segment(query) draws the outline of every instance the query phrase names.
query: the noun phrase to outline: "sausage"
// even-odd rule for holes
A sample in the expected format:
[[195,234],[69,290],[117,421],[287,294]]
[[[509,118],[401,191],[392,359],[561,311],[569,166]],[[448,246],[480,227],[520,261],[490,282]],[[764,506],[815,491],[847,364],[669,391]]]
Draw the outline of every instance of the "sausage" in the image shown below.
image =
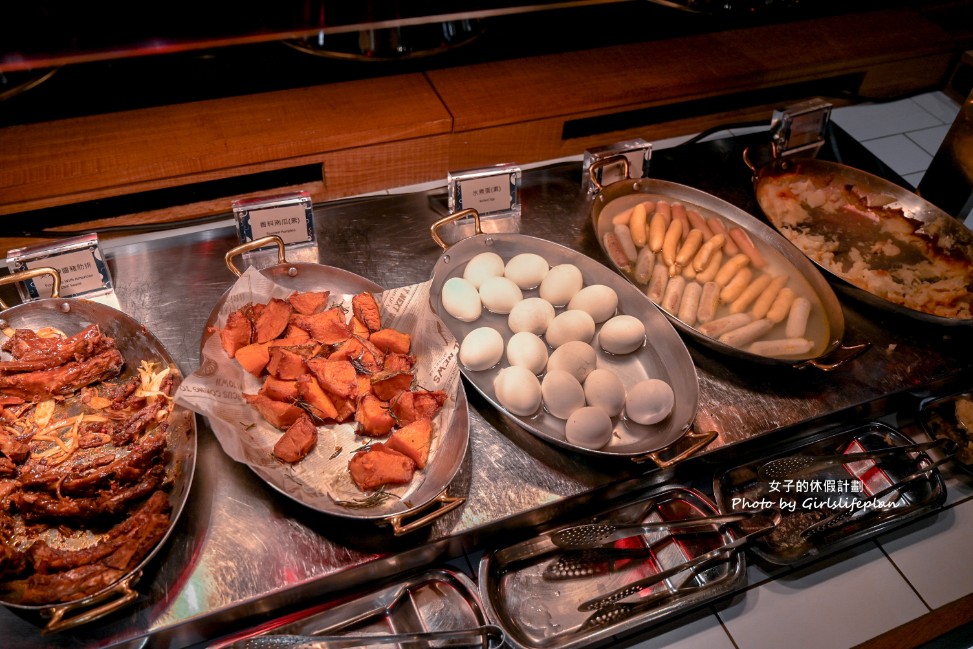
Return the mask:
[[648,247],[644,247],[639,250],[638,258],[637,257],[633,274],[636,281],[641,284],[645,284],[649,281],[655,262],[655,253]]
[[722,250],[716,250],[712,255],[706,267],[701,271],[697,273],[696,280],[697,281],[703,284],[714,280],[717,273],[722,266],[723,254]]
[[675,258],[675,265],[679,271],[685,267],[689,266],[703,242],[705,236],[703,231],[698,229],[692,229],[679,248]]
[[662,249],[662,259],[668,268],[674,265],[677,252],[677,248],[682,238],[682,222],[676,219],[672,219],[666,231]]
[[767,262],[754,244],[749,235],[743,228],[737,227],[731,227],[729,231],[729,237],[740,249],[745,254],[751,259],[752,264],[756,267],[761,269],[766,267]]
[[711,321],[704,324],[698,328],[701,333],[714,338],[718,337],[752,322],[752,318],[746,313],[732,314]]
[[678,319],[690,326],[694,325],[696,321],[703,287],[699,284],[695,282],[688,282],[685,286],[679,306],[677,315]]
[[797,338],[805,335],[811,308],[810,301],[806,298],[802,296],[795,298],[791,306],[785,327],[785,336],[789,338]]
[[702,290],[696,317],[697,322],[704,324],[710,322],[714,319],[719,303],[720,286],[713,281],[709,281],[702,285]]
[[649,284],[646,290],[647,297],[655,304],[660,304],[669,279],[668,268],[664,263],[657,263],[654,267],[650,279]]
[[630,264],[623,248],[617,236],[614,232],[606,232],[603,236],[603,243],[607,254],[613,263],[621,270],[626,271],[630,270]]
[[614,226],[614,232],[618,239],[624,253],[630,263],[636,260],[638,253],[628,226],[624,224],[619,224]]
[[632,239],[635,245],[640,248],[646,245],[647,237],[647,215],[645,203],[640,203],[633,208],[628,224]]
[[706,240],[714,236],[714,232],[708,227],[706,220],[698,211],[687,208],[686,213],[691,227],[700,230],[704,233]]
[[713,279],[721,286],[726,286],[729,282],[737,273],[741,269],[747,266],[750,262],[749,257],[742,253],[738,253],[723,263]]
[[686,285],[686,280],[680,275],[671,277],[667,283],[660,306],[666,311],[671,314],[677,313],[681,303],[684,290]]
[[788,287],[784,287],[779,292],[767,313],[766,317],[776,324],[784,321],[788,316],[793,302],[796,296],[793,290]]
[[671,205],[671,216],[673,221],[678,220],[682,225],[681,236],[682,240],[686,238],[690,230],[691,226],[689,222],[687,212],[685,206],[679,202],[673,202]]
[[766,340],[753,342],[747,350],[758,355],[772,357],[805,354],[812,350],[813,344],[811,340],[804,338],[783,338],[785,339]]
[[722,248],[726,240],[724,234],[716,234],[705,240],[700,247],[693,259],[692,265],[697,272],[702,272],[705,268],[713,254]]
[[629,224],[634,207],[623,210],[612,217],[612,225],[625,224]]
[[720,295],[721,302],[729,304],[735,301],[744,291],[751,282],[753,273],[749,267],[742,267],[734,276],[722,289]]
[[738,348],[744,348],[765,334],[773,327],[773,323],[765,318],[761,318],[753,321],[741,327],[734,329],[719,336],[719,341],[725,344]]
[[665,235],[669,224],[669,220],[658,208],[650,219],[647,239],[647,243],[652,252],[660,252],[663,246]]
[[752,314],[755,319],[765,318],[778,294],[787,282],[789,278],[786,273],[782,273],[773,277],[773,279],[756,300],[753,305]]
[[756,277],[732,303],[730,306],[730,313],[736,313],[746,311],[753,302],[771,282],[774,277],[766,273],[762,273]]
[[707,224],[710,228],[714,235],[719,234],[723,234],[725,238],[724,248],[727,254],[734,255],[740,252],[739,249],[729,236],[729,234],[725,225],[721,219],[717,217],[712,217],[707,220]]
[[693,267],[691,263],[682,268],[681,274],[687,281],[691,281],[695,280],[697,273]]

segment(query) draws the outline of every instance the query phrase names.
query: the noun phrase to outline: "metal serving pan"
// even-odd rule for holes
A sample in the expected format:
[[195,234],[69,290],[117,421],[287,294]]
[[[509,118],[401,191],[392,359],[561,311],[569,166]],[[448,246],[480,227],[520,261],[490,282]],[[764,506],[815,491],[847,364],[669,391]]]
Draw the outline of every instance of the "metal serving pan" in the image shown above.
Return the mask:
[[[618,634],[632,631],[703,605],[740,587],[746,581],[745,558],[739,551],[697,573],[685,570],[643,591],[634,608],[617,609],[618,615],[579,610],[581,603],[607,594],[618,588],[686,562],[737,538],[728,528],[674,535],[661,531],[653,531],[590,550],[562,550],[552,542],[552,532],[483,555],[479,565],[479,590],[488,617],[504,629],[509,645],[518,649],[569,649],[596,645]],[[696,518],[716,513],[715,505],[701,492],[678,486],[668,486],[652,495],[613,509],[584,522],[622,525]],[[577,576],[558,576],[557,566],[578,561]]]
[[[829,276],[842,292],[877,308],[938,325],[951,326],[970,326],[973,322],[970,310],[973,296],[973,233],[958,220],[910,191],[874,175],[838,163],[810,158],[778,159],[758,168],[744,151],[744,160],[752,170],[757,201],[770,223]],[[926,274],[942,280],[939,270],[946,270],[951,279],[949,283],[936,281],[936,291],[951,298],[943,301],[941,313],[938,301],[924,302],[915,297],[921,294],[918,279]],[[833,250],[820,245],[820,240],[799,236],[804,232],[834,240]],[[811,186],[824,189],[827,193],[801,189]],[[933,262],[946,264],[938,269],[932,268]],[[833,198],[822,204],[826,195]],[[809,199],[816,205],[810,208]]]
[[[683,342],[660,312],[636,289],[601,264],[582,254],[553,242],[515,233],[483,233],[475,209],[445,217],[432,226],[432,236],[445,249],[433,269],[430,292],[432,307],[459,342],[475,328],[490,326],[499,331],[505,342],[512,335],[506,316],[484,311],[475,322],[462,322],[446,312],[441,299],[443,286],[451,277],[461,277],[467,263],[480,252],[490,251],[499,254],[505,261],[520,253],[535,253],[545,258],[550,266],[569,262],[580,269],[585,285],[604,284],[614,289],[618,296],[618,312],[638,317],[645,324],[647,344],[634,353],[610,358],[594,341],[598,367],[610,367],[627,384],[649,377],[661,379],[669,383],[675,393],[675,404],[670,415],[657,425],[643,426],[616,418],[613,438],[603,449],[591,450],[568,442],[564,435],[564,420],[554,417],[542,407],[532,416],[511,415],[498,401],[493,385],[494,377],[508,364],[505,355],[498,365],[483,371],[471,371],[461,365],[462,373],[490,403],[510,416],[527,431],[546,441],[566,449],[603,457],[628,458],[640,461],[648,457],[661,464],[658,453],[686,436],[693,436],[693,446],[679,455],[680,459],[704,446],[714,438],[709,431],[696,435],[691,429],[698,405],[698,379],[694,364]],[[440,226],[471,214],[474,218],[476,234],[449,246],[436,234]],[[535,289],[523,291],[524,299],[538,294]]]
[[[720,473],[714,479],[714,493],[720,509],[724,513],[761,507],[781,511],[781,522],[773,532],[757,540],[751,548],[756,555],[773,564],[796,565],[868,539],[931,511],[942,505],[946,497],[946,486],[940,473],[934,468],[924,475],[905,484],[899,498],[890,500],[887,508],[876,507],[862,516],[862,505],[889,487],[934,463],[925,452],[895,454],[879,459],[838,465],[801,474],[789,479],[762,479],[758,473],[763,464],[778,457],[831,455],[911,446],[913,441],[895,428],[880,422],[870,422],[836,432],[832,431],[775,456],[762,458]],[[808,526],[823,520],[835,512],[846,511],[858,506],[854,516],[820,534],[805,538],[800,533]]]
[[468,577],[448,568],[431,568],[371,591],[323,603],[219,640],[209,645],[210,649],[284,649],[288,647],[411,646],[457,646],[499,649],[505,638],[500,628],[489,624],[475,585]]
[[[106,305],[81,299],[59,298],[60,276],[55,268],[41,268],[0,277],[0,286],[47,274],[54,278],[52,297],[33,301],[6,308],[0,314],[1,328],[38,330],[43,327],[53,327],[70,336],[94,324],[107,336],[113,338],[125,361],[119,381],[136,375],[140,362],[144,360],[169,368],[173,377],[173,396],[183,377],[176,363],[158,339],[141,324],[123,312]],[[167,541],[180,516],[188,497],[196,464],[197,444],[195,417],[191,411],[173,403],[167,420],[168,426],[166,431],[168,455],[166,478],[171,487],[168,493],[171,510],[171,521],[164,535],[137,565],[112,584],[92,595],[72,601],[38,605],[26,605],[10,598],[0,601],[5,606],[35,613],[48,620],[44,632],[62,631],[103,618],[137,599],[139,595],[134,588],[147,565]],[[93,533],[87,543],[96,543],[101,537]],[[58,535],[47,540],[57,548]]]
[[[447,429],[438,432],[439,438],[426,467],[398,498],[388,498],[378,503],[349,506],[341,503],[328,492],[313,486],[292,466],[277,461],[269,454],[248,454],[244,462],[270,486],[282,494],[319,512],[348,519],[369,520],[381,525],[390,525],[396,535],[408,533],[427,525],[462,504],[465,499],[448,494],[448,488],[465,458],[469,437],[469,417],[467,400],[460,381],[456,381],[457,387],[444,408],[453,408]],[[226,254],[227,265],[237,276],[242,274],[234,265],[233,260],[244,253],[271,245],[277,245],[279,263],[259,270],[260,275],[287,291],[330,290],[333,296],[352,295],[365,291],[380,294],[384,289],[368,279],[342,269],[314,263],[291,263],[286,260],[283,242],[277,237],[267,237],[234,248]],[[202,339],[202,365],[191,378],[207,377],[215,366],[214,355],[226,356],[217,338],[208,344],[222,318],[239,305],[227,305],[228,290],[215,306],[207,323]],[[337,466],[345,467],[353,448],[344,448],[334,457],[319,444],[313,453],[320,451],[329,471],[338,472]],[[218,438],[224,430],[228,435],[239,436],[242,423],[238,421],[225,421],[218,418],[213,422]],[[257,414],[254,425],[265,425]]]
[[[597,182],[595,172],[604,165],[615,163],[628,164],[624,157],[612,157],[594,164],[589,171],[594,190],[590,197],[590,216],[599,244],[612,261],[614,267],[632,284],[645,292],[649,284],[636,280],[633,268],[621,268],[605,247],[605,235],[614,230],[613,218],[645,201],[677,201],[698,212],[706,219],[715,218],[721,221],[726,229],[737,226],[745,230],[768,264],[764,272],[787,275],[787,287],[810,301],[811,309],[807,327],[807,337],[814,343],[807,353],[776,356],[767,356],[727,344],[703,332],[695,325],[681,320],[676,314],[659,307],[680,332],[710,348],[732,357],[763,364],[788,365],[798,368],[813,367],[825,371],[831,371],[844,365],[869,348],[869,343],[843,347],[844,315],[832,288],[813,264],[785,239],[767,225],[735,206],[703,191],[682,184],[656,179],[626,179],[603,187]],[[784,338],[784,323],[780,323],[763,336],[763,341]],[[729,314],[729,305],[721,304],[716,313],[717,318]]]
[[970,414],[973,410],[973,392],[968,391],[941,397],[933,397],[923,400],[919,407],[919,421],[925,432],[933,439],[953,439],[957,444],[958,449],[953,463],[973,475],[973,421],[970,421]]

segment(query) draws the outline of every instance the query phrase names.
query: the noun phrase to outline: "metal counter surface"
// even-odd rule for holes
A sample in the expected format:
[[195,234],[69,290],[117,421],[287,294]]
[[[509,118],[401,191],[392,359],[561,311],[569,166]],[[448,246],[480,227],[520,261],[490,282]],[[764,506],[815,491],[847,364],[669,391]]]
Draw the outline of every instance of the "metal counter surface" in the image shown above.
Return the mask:
[[[199,418],[199,459],[189,504],[169,541],[136,588],[143,596],[131,607],[104,621],[58,635],[42,636],[36,619],[0,608],[0,632],[9,648],[140,646],[176,647],[197,643],[316,598],[322,599],[481,547],[510,542],[616,498],[672,479],[709,481],[719,464],[842,422],[912,409],[921,397],[971,384],[969,328],[941,329],[854,303],[839,295],[846,315],[846,343],[872,342],[872,349],[845,367],[831,373],[735,362],[688,342],[701,384],[698,420],[721,431],[719,437],[701,455],[664,472],[635,463],[602,461],[565,451],[537,439],[492,408],[468,385],[471,439],[467,456],[448,492],[467,498],[463,506],[426,528],[400,539],[374,524],[337,521],[288,500],[224,454],[204,419]],[[224,254],[237,243],[232,227],[105,245],[121,308],[145,325],[160,339],[187,375],[198,367],[200,335],[215,305],[235,279],[224,264]],[[287,253],[290,261],[314,261],[346,269],[388,287],[427,281],[441,251],[429,235],[429,226],[445,213],[443,190],[340,201],[315,208],[318,248]],[[581,190],[581,163],[563,163],[523,173],[521,233],[558,242],[606,263],[591,229],[587,200]],[[736,142],[663,152],[653,158],[653,175],[703,188],[757,215]],[[266,252],[257,254],[258,263],[267,264]]]

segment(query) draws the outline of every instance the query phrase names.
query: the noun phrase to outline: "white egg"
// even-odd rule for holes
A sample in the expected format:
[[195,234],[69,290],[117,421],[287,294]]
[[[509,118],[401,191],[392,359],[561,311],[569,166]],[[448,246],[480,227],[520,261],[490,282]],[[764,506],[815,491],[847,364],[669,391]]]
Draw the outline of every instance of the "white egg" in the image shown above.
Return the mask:
[[442,304],[447,313],[459,320],[466,322],[472,322],[478,319],[482,312],[482,306],[478,292],[475,286],[468,281],[459,277],[452,277],[445,282],[442,289]]
[[637,317],[622,314],[612,317],[603,324],[599,333],[599,341],[602,348],[607,352],[618,355],[630,353],[642,347],[645,341],[646,331],[643,323]]
[[555,306],[565,306],[582,288],[584,283],[581,271],[574,264],[560,264],[551,268],[541,283],[539,289],[539,295]]
[[550,323],[555,318],[555,309],[549,302],[539,297],[528,297],[515,304],[508,315],[508,325],[514,333],[525,331],[540,335],[545,333]]
[[485,279],[479,289],[479,294],[482,305],[490,311],[499,314],[509,314],[514,305],[523,299],[522,291],[513,281],[505,277],[499,276]]
[[551,353],[547,365],[547,371],[564,370],[574,375],[578,381],[583,383],[586,378],[596,366],[597,358],[596,352],[590,344],[580,341],[572,341],[560,346]]
[[549,356],[548,347],[540,337],[528,331],[522,331],[512,335],[507,343],[506,352],[507,361],[511,365],[517,365],[525,367],[535,374],[540,374],[545,370]]
[[645,379],[632,386],[627,393],[625,403],[625,414],[631,420],[639,424],[648,425],[657,423],[669,416],[674,405],[674,394],[670,385],[666,382],[659,379]]
[[501,369],[494,380],[494,390],[500,404],[513,415],[526,416],[534,414],[540,406],[542,398],[541,385],[538,377],[525,367],[517,366],[512,366]]
[[601,449],[608,444],[611,439],[613,428],[611,418],[600,408],[588,406],[575,410],[569,417],[565,425],[565,436],[568,442],[577,446],[593,450]]
[[504,270],[504,276],[512,280],[523,290],[536,288],[546,276],[550,268],[548,262],[540,255],[533,253],[521,253],[511,258],[506,264]]
[[474,256],[467,264],[463,273],[463,277],[477,288],[480,288],[484,280],[491,277],[503,276],[505,265],[503,260],[497,253],[491,252],[483,252]]
[[461,363],[471,371],[481,371],[492,367],[499,363],[504,354],[504,343],[502,335],[495,329],[491,327],[480,327],[469,332],[464,338],[460,346],[459,357]]
[[594,320],[587,312],[579,310],[567,310],[555,316],[549,325],[545,334],[545,338],[548,344],[555,349],[568,342],[579,341],[590,343],[594,335],[596,326]]
[[557,370],[546,373],[541,383],[542,397],[545,408],[551,415],[560,419],[567,419],[571,413],[580,408],[585,406],[585,395],[581,383],[571,374],[562,370]]
[[613,371],[602,368],[596,368],[586,377],[583,386],[587,406],[601,407],[610,417],[618,416],[624,408],[626,394],[623,382]]
[[588,313],[596,323],[602,323],[615,314],[618,306],[618,296],[614,289],[608,286],[600,284],[594,284],[582,288],[579,292],[574,295],[568,303],[568,310],[578,309]]

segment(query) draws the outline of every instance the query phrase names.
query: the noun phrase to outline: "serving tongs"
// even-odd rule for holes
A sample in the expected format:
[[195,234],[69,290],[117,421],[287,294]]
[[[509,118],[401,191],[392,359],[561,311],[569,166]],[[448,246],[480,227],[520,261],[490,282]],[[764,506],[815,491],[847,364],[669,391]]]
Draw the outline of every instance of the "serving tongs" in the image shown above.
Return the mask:
[[757,473],[759,478],[766,480],[780,480],[792,478],[834,466],[920,452],[933,449],[940,449],[948,453],[952,441],[946,438],[924,443],[889,447],[870,451],[827,455],[798,455],[788,456],[769,461],[759,467]]
[[600,610],[620,602],[626,598],[643,590],[687,571],[692,571],[695,575],[702,569],[714,563],[727,560],[734,552],[748,544],[752,540],[773,530],[781,519],[781,511],[775,510],[771,512],[764,512],[770,516],[770,524],[764,526],[740,536],[734,540],[677,565],[636,581],[606,594],[583,602],[578,608],[579,611],[591,611]]
[[[829,531],[879,511],[875,509],[864,510],[856,507],[848,507],[806,527],[800,534],[806,539]],[[888,487],[870,496],[867,500],[874,501],[880,501],[891,496],[890,502],[897,502],[902,495],[901,491],[917,480],[928,477],[934,469],[949,462],[953,459],[951,454],[925,466],[893,483]],[[865,512],[856,516],[859,511]]]
[[747,510],[728,514],[715,515],[692,518],[636,524],[617,525],[596,523],[576,525],[556,532],[551,536],[551,541],[559,548],[573,550],[594,548],[616,541],[632,537],[659,532],[698,531],[711,530],[722,525],[747,520],[762,512],[758,510]]
[[390,645],[405,645],[411,648],[456,648],[463,647],[487,649],[497,649],[505,643],[505,636],[502,630],[494,625],[485,625],[471,629],[426,631],[422,632],[382,634],[370,634],[354,636],[312,635],[264,635],[248,638],[234,645],[240,649],[342,649],[363,648]]

